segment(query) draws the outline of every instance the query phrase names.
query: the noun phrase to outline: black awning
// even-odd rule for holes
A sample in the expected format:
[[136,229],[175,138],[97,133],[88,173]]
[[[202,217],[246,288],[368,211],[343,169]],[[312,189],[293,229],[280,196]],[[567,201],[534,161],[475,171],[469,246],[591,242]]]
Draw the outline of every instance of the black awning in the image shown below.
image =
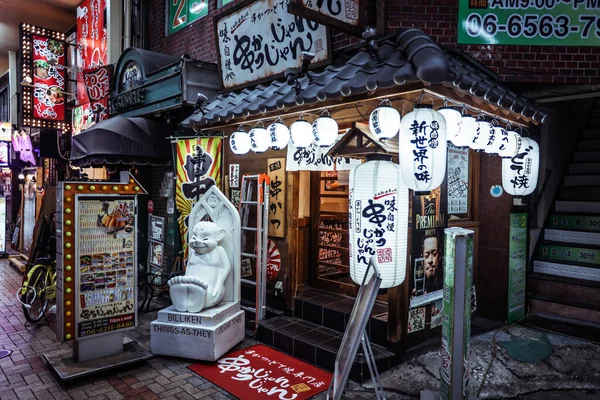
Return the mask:
[[171,126],[140,117],[127,117],[117,116],[96,124],[83,132],[73,137],[71,156],[69,161],[74,165],[80,167],[107,165],[151,165],[155,166],[172,164],[172,157],[171,148],[166,138],[172,134]]

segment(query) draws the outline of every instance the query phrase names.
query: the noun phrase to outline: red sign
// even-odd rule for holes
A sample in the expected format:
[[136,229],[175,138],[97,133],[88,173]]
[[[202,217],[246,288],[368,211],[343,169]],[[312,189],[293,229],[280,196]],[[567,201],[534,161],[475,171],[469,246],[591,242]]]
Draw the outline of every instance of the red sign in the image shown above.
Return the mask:
[[212,365],[196,364],[188,368],[214,383],[241,399],[265,400],[270,399],[285,399],[304,400],[328,389],[332,377],[331,374],[316,367],[263,345],[256,345],[235,352],[229,353]]
[[92,115],[93,113],[93,121],[97,122],[108,119],[108,102],[110,90],[110,81],[112,74],[112,66],[105,66],[97,68],[83,71],[83,77]]
[[78,69],[77,78],[77,92],[79,104],[84,104],[89,102],[82,71],[106,65],[107,63],[107,48],[108,43],[106,14],[107,6],[106,0],[84,0],[77,9],[77,65]]
[[38,119],[57,121],[63,121],[65,118],[65,86],[66,82],[65,75],[66,70],[62,67],[65,63],[65,43],[61,41],[41,36],[32,36],[33,58],[32,56],[33,68],[33,118]]

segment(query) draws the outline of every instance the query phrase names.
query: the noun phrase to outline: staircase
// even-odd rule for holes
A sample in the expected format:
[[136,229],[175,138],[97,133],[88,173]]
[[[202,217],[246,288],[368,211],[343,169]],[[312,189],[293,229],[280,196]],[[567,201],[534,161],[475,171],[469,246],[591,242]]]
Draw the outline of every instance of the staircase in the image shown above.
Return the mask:
[[[343,334],[348,323],[355,299],[350,297],[311,288],[298,294],[295,299],[294,316],[280,316],[261,321],[258,330],[257,339],[262,342],[295,357],[332,372]],[[376,304],[367,326],[367,330],[378,369],[380,373],[398,364],[401,360],[396,355],[385,348],[387,344],[387,307],[380,304]],[[350,373],[351,380],[361,383],[371,378],[365,358],[360,347]]]
[[600,101],[597,101],[587,126],[582,133],[555,201],[553,211],[548,215],[543,234],[543,240],[539,245],[534,260],[532,273],[528,276],[528,303],[530,313],[538,313],[557,319],[564,317],[575,320],[570,322],[587,323],[600,327]]

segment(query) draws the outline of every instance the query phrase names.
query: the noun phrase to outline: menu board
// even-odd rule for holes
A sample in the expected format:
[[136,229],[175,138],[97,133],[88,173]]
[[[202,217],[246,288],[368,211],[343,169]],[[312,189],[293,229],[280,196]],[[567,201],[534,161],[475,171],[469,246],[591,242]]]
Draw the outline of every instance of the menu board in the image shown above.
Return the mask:
[[40,36],[33,36],[33,84],[34,88],[33,113],[33,117],[37,119],[64,121],[65,117],[65,73],[66,69],[58,67],[65,65],[65,43],[61,41]]
[[133,197],[78,197],[77,204],[78,219],[77,274],[77,298],[79,299],[77,307],[77,337],[81,338],[133,327],[136,325],[135,299],[136,293],[136,234],[135,201]]

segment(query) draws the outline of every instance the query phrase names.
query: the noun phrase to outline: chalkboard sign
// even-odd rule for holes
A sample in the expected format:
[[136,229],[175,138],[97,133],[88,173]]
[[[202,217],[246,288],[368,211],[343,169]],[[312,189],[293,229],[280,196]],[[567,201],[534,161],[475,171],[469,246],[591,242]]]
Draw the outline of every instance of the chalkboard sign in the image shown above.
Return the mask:
[[[341,399],[347,381],[359,346],[362,342],[364,351],[368,362],[372,360],[374,365],[374,359],[369,360],[369,356],[372,356],[372,351],[365,332],[382,280],[375,258],[373,257],[366,269],[362,284],[360,288],[346,329],[335,361],[333,377],[328,391],[327,398],[335,400]],[[375,369],[373,379],[377,390],[379,385],[377,373]]]

